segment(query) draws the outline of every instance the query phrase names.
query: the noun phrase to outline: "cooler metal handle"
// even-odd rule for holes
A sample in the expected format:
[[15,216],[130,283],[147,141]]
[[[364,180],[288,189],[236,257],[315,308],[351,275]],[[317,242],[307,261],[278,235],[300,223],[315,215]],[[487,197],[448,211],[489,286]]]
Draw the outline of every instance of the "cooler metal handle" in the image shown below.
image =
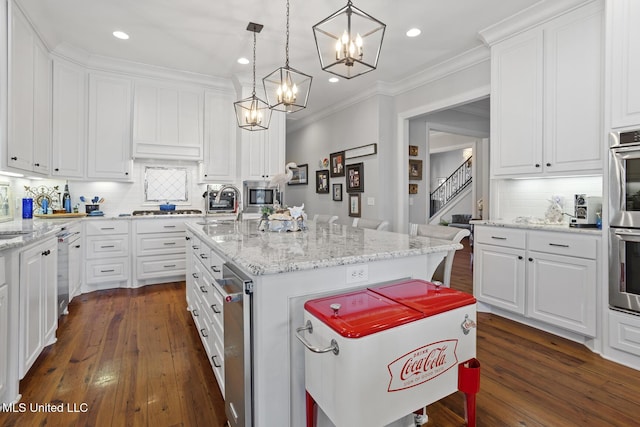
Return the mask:
[[470,319],[468,314],[465,314],[465,316],[464,320],[461,324],[462,332],[463,330],[464,335],[468,335],[471,330],[472,329],[477,327],[477,323]]
[[325,348],[321,348],[314,346],[306,340],[306,338],[300,333],[307,330],[311,333],[313,333],[313,327],[311,321],[307,319],[305,326],[299,327],[296,330],[296,336],[302,343],[306,348],[315,353],[324,353],[333,352],[334,356],[339,354],[339,347],[337,341],[334,339],[331,340],[330,346]]

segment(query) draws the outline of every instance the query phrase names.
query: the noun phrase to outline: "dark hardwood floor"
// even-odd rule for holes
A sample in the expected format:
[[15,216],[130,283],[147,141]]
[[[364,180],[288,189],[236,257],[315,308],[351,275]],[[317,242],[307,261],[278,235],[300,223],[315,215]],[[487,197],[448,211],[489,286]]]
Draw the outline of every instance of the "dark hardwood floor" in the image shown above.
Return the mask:
[[[41,413],[0,413],[0,426],[203,426],[222,427],[226,421],[222,399],[190,315],[185,308],[183,282],[129,290],[102,291],[80,296],[72,302],[69,315],[63,318],[58,331],[58,342],[45,350],[21,384],[24,404],[61,404],[86,408],[87,412]],[[580,345],[499,317],[480,313],[478,317],[478,343],[477,356],[482,365],[481,388],[477,398],[477,426],[482,427],[517,426],[555,427],[570,426],[640,426],[640,372],[607,361]],[[429,426],[456,427],[464,425],[464,401],[459,392],[428,406]],[[456,253],[452,277],[452,287],[471,292],[472,284],[469,246],[465,239],[465,249]]]

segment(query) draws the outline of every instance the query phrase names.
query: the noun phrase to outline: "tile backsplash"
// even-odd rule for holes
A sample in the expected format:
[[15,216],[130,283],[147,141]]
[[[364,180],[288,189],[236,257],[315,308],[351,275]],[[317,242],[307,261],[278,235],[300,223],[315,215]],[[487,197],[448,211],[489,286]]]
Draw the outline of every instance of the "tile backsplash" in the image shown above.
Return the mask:
[[602,177],[573,177],[538,179],[522,179],[498,180],[493,188],[495,192],[493,199],[495,203],[492,215],[492,219],[512,220],[518,217],[524,217],[543,218],[548,207],[551,197],[558,195],[565,198],[564,211],[569,214],[574,214],[574,194],[585,194],[589,196],[602,196]]

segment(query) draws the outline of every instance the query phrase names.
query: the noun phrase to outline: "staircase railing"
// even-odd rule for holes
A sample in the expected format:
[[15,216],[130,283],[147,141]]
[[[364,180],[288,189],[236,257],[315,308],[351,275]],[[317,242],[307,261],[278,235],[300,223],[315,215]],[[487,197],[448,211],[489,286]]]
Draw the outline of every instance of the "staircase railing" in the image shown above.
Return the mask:
[[443,208],[472,182],[472,169],[471,167],[472,159],[470,156],[465,162],[460,165],[448,178],[431,193],[430,198],[430,217],[432,217]]

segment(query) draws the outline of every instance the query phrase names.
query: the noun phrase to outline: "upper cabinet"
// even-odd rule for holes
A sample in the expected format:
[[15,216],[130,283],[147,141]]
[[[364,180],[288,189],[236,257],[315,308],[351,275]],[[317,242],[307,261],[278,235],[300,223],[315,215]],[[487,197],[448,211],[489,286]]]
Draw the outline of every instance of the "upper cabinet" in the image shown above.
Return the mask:
[[152,80],[139,80],[135,82],[133,128],[133,157],[138,158],[193,160],[199,161],[203,159],[203,103],[204,90],[198,87],[176,86]]
[[52,171],[52,176],[67,178],[83,178],[85,174],[85,149],[87,138],[86,129],[87,107],[87,83],[86,72],[83,67],[56,57],[53,62],[53,108]]
[[200,167],[200,177],[202,181],[225,182],[236,182],[236,141],[237,129],[233,106],[235,100],[233,92],[220,92],[206,91],[205,96],[204,149],[204,160]]
[[491,171],[493,176],[551,176],[570,173],[601,173],[603,164],[602,159],[602,95],[603,15],[601,2],[595,2],[560,16],[534,28],[495,44],[491,48],[492,74],[491,101]]
[[640,24],[640,3],[636,0],[616,0],[610,2],[611,10],[611,40],[610,44],[611,50],[611,96],[612,100],[611,111],[611,127],[640,126]]
[[269,179],[276,174],[283,173],[285,169],[285,160],[286,134],[285,113],[273,111],[269,127],[266,131],[242,131],[242,178],[248,180],[264,180]]
[[51,124],[51,62],[47,51],[23,14],[13,3],[9,1],[10,13],[9,64],[9,118],[6,166],[43,175],[48,175],[50,166]]
[[114,75],[103,73],[91,72],[89,79],[88,160],[88,178],[97,179],[131,180],[132,163],[131,158],[131,113],[132,85],[131,80]]

